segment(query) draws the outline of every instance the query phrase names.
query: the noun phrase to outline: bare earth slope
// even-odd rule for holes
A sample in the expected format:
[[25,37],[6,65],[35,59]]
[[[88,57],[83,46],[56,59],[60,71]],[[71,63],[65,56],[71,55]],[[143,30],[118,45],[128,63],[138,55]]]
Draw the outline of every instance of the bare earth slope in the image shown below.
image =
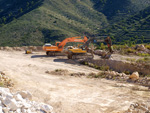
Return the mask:
[[99,71],[82,65],[80,65],[71,60],[68,60],[64,57],[46,57],[44,52],[25,55],[23,51],[19,52],[14,51],[12,52],[4,51],[0,51],[0,71],[4,71],[8,76],[13,79],[14,83],[16,84],[13,90],[26,90],[32,93],[34,98],[32,99],[38,101],[42,101],[53,106],[56,113],[107,113],[127,110],[131,103],[143,100],[147,100],[150,95],[150,92],[142,90],[141,91],[137,90],[132,90],[138,88],[143,89],[142,87],[129,84],[117,83],[116,81],[112,81],[103,79],[92,79],[84,77],[61,76],[51,75],[44,72],[47,71],[52,71],[56,69],[66,69],[72,72],[82,72],[86,73],[95,72]]

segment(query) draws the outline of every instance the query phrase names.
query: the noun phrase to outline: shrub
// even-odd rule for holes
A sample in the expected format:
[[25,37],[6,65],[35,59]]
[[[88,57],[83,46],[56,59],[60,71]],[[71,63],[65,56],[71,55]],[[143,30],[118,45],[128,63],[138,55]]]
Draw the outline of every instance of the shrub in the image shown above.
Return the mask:
[[146,53],[139,53],[136,55],[140,56],[144,56],[142,57],[149,56],[150,56],[150,54]]
[[127,49],[127,53],[135,53],[136,51],[136,50],[129,48]]

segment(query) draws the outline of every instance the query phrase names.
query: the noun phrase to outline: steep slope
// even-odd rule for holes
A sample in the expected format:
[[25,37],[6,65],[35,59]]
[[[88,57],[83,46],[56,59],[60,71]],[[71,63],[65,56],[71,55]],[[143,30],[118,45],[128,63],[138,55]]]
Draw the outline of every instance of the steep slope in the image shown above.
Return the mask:
[[95,3],[94,8],[97,10],[105,14],[109,20],[116,19],[114,20],[118,20],[122,18],[125,18],[125,16],[128,16],[140,11],[141,10],[142,10],[149,6],[150,5],[150,1],[148,0],[93,0],[94,5]]
[[[97,29],[99,29],[108,24],[107,21],[106,17],[101,13],[93,9],[93,3],[89,0],[57,0],[43,0],[45,1],[38,0],[34,0],[29,2],[29,0],[24,0],[24,2],[19,2],[19,0],[15,0],[17,1],[8,2],[2,10],[1,8],[1,18],[0,39],[0,45],[2,46],[9,45],[13,46],[30,45],[43,45],[44,42],[52,41],[57,40],[61,40],[64,38],[73,36],[82,35],[85,33],[92,34],[96,33]],[[14,16],[7,16],[12,12],[16,12],[14,11],[18,11],[18,12],[11,14]],[[31,5],[30,8],[26,5]],[[0,1],[4,3],[4,0]],[[34,4],[37,2],[39,4]],[[16,6],[17,7],[12,7],[12,6]],[[7,6],[8,8],[5,7]],[[22,7],[25,6],[27,7]]]
[[150,7],[149,7],[144,10],[140,11],[139,13],[135,15],[130,17],[131,18],[125,19],[123,20],[110,26],[105,29],[99,31],[101,35],[102,34],[110,34],[110,36],[114,36],[115,38],[116,43],[123,43],[121,44],[128,43],[150,43]]

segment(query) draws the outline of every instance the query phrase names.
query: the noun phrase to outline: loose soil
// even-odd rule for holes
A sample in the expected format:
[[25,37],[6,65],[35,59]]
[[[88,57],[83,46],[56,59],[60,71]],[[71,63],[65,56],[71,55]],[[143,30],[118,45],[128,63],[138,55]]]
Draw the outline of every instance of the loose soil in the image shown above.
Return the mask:
[[54,57],[47,57],[44,52],[38,52],[31,54],[24,54],[24,51],[16,52],[18,51],[0,51],[0,71],[2,71],[12,79],[15,85],[12,91],[25,90],[30,91],[33,95],[33,100],[46,103],[52,105],[56,113],[110,113],[123,112],[129,108],[130,104],[134,102],[147,100],[150,96],[150,92],[144,87],[127,83],[121,83],[114,81],[103,79],[93,79],[85,77],[79,77],[58,75],[54,75],[44,72],[49,71],[53,71],[56,69],[65,69],[73,73],[81,72],[87,74],[93,72],[95,73],[100,71],[95,69],[78,64],[77,61],[69,60],[64,56]]

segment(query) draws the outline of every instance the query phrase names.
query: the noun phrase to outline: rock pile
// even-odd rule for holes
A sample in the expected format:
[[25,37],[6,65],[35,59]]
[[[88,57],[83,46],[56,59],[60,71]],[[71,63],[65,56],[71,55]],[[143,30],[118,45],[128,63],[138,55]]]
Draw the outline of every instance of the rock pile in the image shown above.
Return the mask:
[[95,49],[94,54],[97,55],[104,57],[107,53],[106,51],[102,50],[96,50]]
[[124,112],[127,113],[150,113],[150,101],[146,101],[148,102],[144,102],[138,103],[139,102],[131,104],[128,110]]
[[5,75],[5,73],[0,71],[0,87],[13,87],[14,85],[10,78],[9,77]]
[[51,74],[54,75],[68,75],[69,73],[69,71],[65,69],[57,69],[53,71],[46,71],[45,73]]
[[80,76],[78,77],[82,76],[86,76],[86,74],[84,73],[79,72],[77,73],[71,73],[70,76]]
[[135,50],[139,51],[135,53],[146,53],[150,54],[150,50],[148,49],[143,45],[136,45]]
[[[140,77],[138,72],[134,72],[130,75],[128,75],[124,73],[120,73],[113,71],[103,71],[105,72],[101,72],[97,74],[93,74],[92,76],[97,78],[100,77],[112,80],[122,81],[134,83],[148,87],[149,87],[150,90],[150,78],[148,77]],[[90,74],[89,76],[91,76]]]
[[128,79],[129,79],[129,75],[128,75],[124,73],[120,73],[113,71],[106,71],[105,74],[105,78],[110,79],[116,80],[125,81]]
[[8,88],[1,88],[0,86],[0,113],[51,113],[53,112],[53,108],[50,106],[46,104],[42,103],[38,103],[34,101],[32,101],[31,102],[32,96],[29,92],[25,91],[23,91],[12,94]]
[[135,49],[139,51],[143,51],[146,50],[145,46],[143,45],[136,45]]

